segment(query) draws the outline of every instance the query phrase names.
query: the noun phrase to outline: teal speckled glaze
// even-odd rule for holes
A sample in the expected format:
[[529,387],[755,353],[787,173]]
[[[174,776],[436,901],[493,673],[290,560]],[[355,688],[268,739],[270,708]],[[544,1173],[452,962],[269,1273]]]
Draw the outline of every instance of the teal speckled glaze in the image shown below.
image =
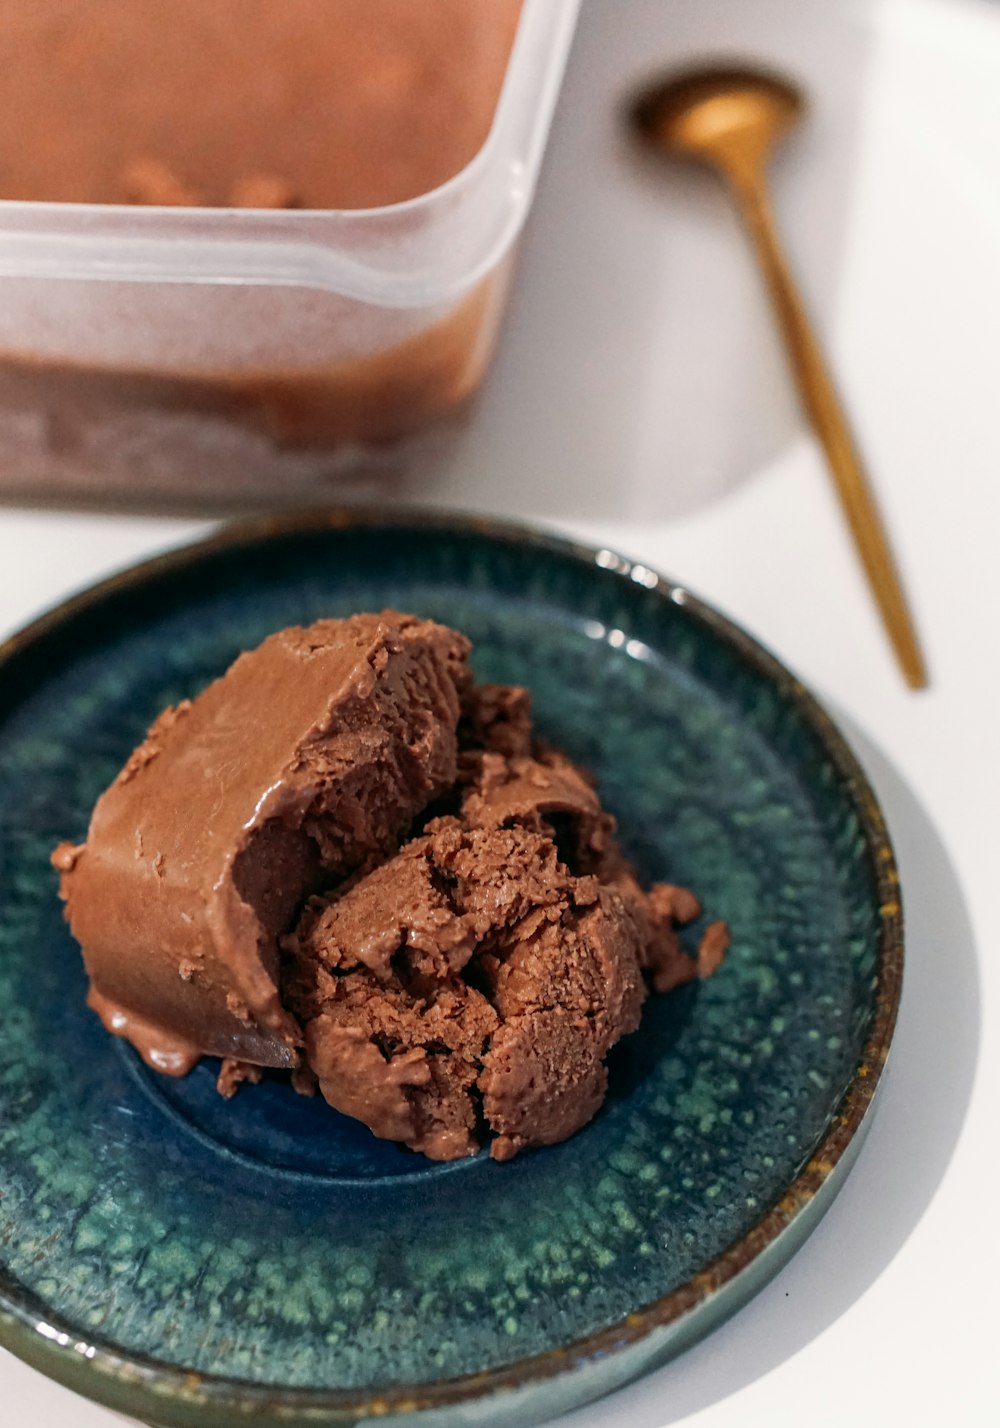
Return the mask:
[[[508,528],[458,520],[342,514],[309,523],[257,523],[108,583],[10,642],[0,660],[0,1342],[81,1391],[158,1424],[352,1423],[377,1414],[388,1422],[533,1421],[604,1391],[680,1347],[738,1305],[790,1254],[847,1169],[892,1031],[901,961],[895,874],[876,805],[840,739],[793,679],[738,631],[641,567]],[[709,915],[730,921],[733,949],[713,980],[648,1002],[641,1029],[612,1053],[610,1095],[597,1119],[569,1142],[499,1165],[484,1157],[439,1167],[388,1143],[272,1076],[223,1103],[209,1062],[179,1082],[154,1075],[85,1008],[81,957],[63,922],[48,854],[59,838],[84,836],[91,805],[161,707],[199,690],[245,648],[287,624],[390,605],[440,619],[470,634],[479,675],[532,687],[539,730],[591,768],[643,875],[695,887]]]

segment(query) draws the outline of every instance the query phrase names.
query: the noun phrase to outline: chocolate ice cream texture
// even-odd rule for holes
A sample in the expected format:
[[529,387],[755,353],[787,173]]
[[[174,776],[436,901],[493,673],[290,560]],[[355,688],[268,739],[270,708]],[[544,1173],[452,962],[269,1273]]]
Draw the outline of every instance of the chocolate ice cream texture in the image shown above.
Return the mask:
[[204,1054],[224,1058],[218,1088],[226,1095],[267,1067],[289,1069],[298,1090],[318,1088],[332,1106],[437,1161],[473,1154],[488,1139],[494,1159],[563,1140],[593,1117],[606,1095],[608,1050],[638,1024],[648,982],[662,992],[716,968],[729,940],[724,923],[706,928],[697,958],[681,950],[675,927],[701,914],[694,894],[662,883],[645,892],[615,842],[615,827],[588,777],[561,754],[534,741],[527,690],[473,682],[465,637],[439,624],[392,611],[282,630],[242,656],[199,696],[163,712],[94,809],[85,844],[61,844],[53,854],[72,931],[83,948],[92,1005],[109,1031],[127,1038],[156,1070],[183,1076]]
[[6,81],[0,93],[0,198],[28,201],[323,209],[376,207],[411,199],[447,181],[475,156],[489,132],[520,14],[521,0],[415,0],[169,0],[6,0],[0,8],[0,45]]
[[[455,177],[481,150],[491,130],[520,18],[522,0],[169,0],[8,0],[0,6],[0,53],[5,61],[0,97],[0,201],[326,212],[386,207],[421,198]],[[125,297],[81,300],[79,317],[46,305],[29,342],[16,315],[0,356],[0,412],[19,441],[6,466],[19,482],[82,481],[104,496],[110,478],[133,488],[134,473],[99,454],[122,434],[166,455],[158,483],[184,487],[192,443],[235,443],[238,454],[265,441],[292,467],[303,453],[385,447],[458,413],[482,381],[504,302],[510,265],[503,261],[470,288],[431,304],[419,326],[374,306],[321,294],[334,334],[315,354],[288,335],[286,290],[260,288],[240,341],[228,340],[223,316],[217,342],[186,339],[177,313],[187,311],[182,284],[173,302],[153,284],[135,285],[142,339],[128,340],[116,317]],[[217,215],[197,219],[207,253],[230,227],[235,244],[245,244],[250,228]],[[327,223],[302,214],[302,240],[338,244]],[[375,258],[375,230],[362,225],[349,241],[357,259]],[[236,466],[217,482],[243,483],[242,456],[229,454]],[[252,231],[262,239],[274,231],[266,213]],[[65,214],[70,226],[104,220]],[[99,330],[104,311],[111,312],[107,338]]]

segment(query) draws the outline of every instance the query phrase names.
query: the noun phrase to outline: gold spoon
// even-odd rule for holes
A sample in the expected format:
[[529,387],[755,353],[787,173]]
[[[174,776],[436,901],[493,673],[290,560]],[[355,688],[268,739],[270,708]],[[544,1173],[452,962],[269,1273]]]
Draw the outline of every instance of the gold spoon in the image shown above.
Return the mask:
[[927,674],[882,521],[832,381],[781,248],[769,197],[766,170],[773,144],[796,125],[805,108],[802,95],[792,84],[768,73],[747,69],[714,69],[661,79],[645,89],[631,106],[631,122],[645,140],[663,152],[695,159],[713,167],[727,183],[752,239],[807,414],[825,450],[841,502],[868,579],[907,683],[914,689],[926,686]]

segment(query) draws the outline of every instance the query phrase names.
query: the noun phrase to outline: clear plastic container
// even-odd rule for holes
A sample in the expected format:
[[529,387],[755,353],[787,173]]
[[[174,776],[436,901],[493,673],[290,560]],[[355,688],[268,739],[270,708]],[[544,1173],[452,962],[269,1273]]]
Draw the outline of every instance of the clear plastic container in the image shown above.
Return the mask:
[[489,136],[472,161],[444,184],[406,202],[370,209],[280,210],[133,207],[71,203],[0,202],[0,489],[19,494],[68,493],[295,499],[333,489],[346,472],[398,463],[419,435],[456,417],[483,378],[498,330],[518,234],[527,215],[580,0],[525,0]]

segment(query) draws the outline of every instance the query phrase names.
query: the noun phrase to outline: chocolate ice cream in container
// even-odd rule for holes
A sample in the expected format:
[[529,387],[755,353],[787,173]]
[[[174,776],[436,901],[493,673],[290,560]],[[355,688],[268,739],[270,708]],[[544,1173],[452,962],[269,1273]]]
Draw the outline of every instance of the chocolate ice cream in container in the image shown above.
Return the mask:
[[341,482],[418,464],[424,451],[439,451],[484,378],[502,319],[520,233],[529,210],[580,0],[500,0],[472,5],[443,0],[415,9],[392,0],[298,0],[291,10],[233,6],[172,8],[174,30],[157,29],[155,7],[104,0],[82,8],[65,0],[23,1],[0,18],[0,47],[14,80],[0,104],[0,256],[0,492],[88,497],[309,500]]

